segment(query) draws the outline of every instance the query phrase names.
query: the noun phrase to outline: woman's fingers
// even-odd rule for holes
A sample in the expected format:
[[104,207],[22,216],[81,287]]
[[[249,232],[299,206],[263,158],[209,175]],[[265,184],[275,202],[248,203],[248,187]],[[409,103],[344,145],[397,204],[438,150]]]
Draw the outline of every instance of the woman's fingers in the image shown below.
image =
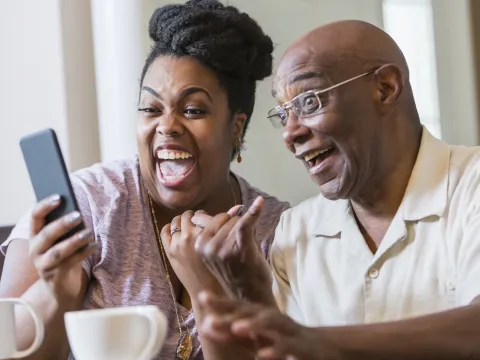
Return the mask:
[[[204,228],[214,219],[214,217],[209,215],[203,210],[199,210],[194,213],[194,215],[191,220],[193,224],[199,227]],[[244,205],[237,205],[233,207],[226,213],[231,217],[238,216],[244,207]]]
[[97,243],[93,242],[92,242],[87,245],[87,246],[75,253],[63,263],[59,264],[61,266],[65,265],[67,267],[71,267],[81,262],[88,257],[92,255],[96,252],[97,248]]
[[58,240],[62,236],[77,226],[82,223],[81,213],[75,211],[59,219],[44,227],[37,235],[32,238],[30,245],[30,253],[32,256],[36,256],[45,252],[53,246]]
[[171,230],[171,224],[166,224],[162,229],[160,235],[160,240],[163,246],[168,255],[169,251],[170,245],[172,241]]
[[[38,270],[40,275],[44,280],[49,281],[56,279],[56,283],[66,273],[73,268],[78,265],[87,258],[95,253],[97,249],[97,244],[94,242],[92,242],[82,248],[72,255],[61,262],[51,269],[42,271]],[[57,285],[53,285],[54,288]]]
[[[39,271],[44,272],[50,271],[56,267],[61,263],[66,261],[78,252],[88,246],[93,239],[92,234],[90,230],[84,230],[61,242],[55,245],[41,255],[36,258],[36,267]],[[96,247],[96,243],[93,243],[92,247]]]
[[[244,246],[245,239],[253,230],[254,226],[261,214],[263,207],[264,201],[262,197],[258,197],[243,216],[240,217],[229,214],[223,214],[222,221],[215,221],[219,215],[216,216],[204,230],[211,229],[211,232],[205,232],[197,242],[196,246],[197,250],[202,252],[205,257],[210,258],[216,257],[222,260],[238,252],[238,248]],[[236,206],[230,210],[236,213],[242,210],[242,206]],[[248,239],[253,241],[255,239]]]
[[[232,218],[219,229],[218,229],[214,235],[207,244],[203,247],[203,255],[208,258],[212,259],[217,259],[223,261],[237,249],[232,248],[235,242],[235,238],[231,236],[231,232],[235,227],[239,218],[237,217]],[[224,248],[228,248],[228,251],[220,251]]]
[[203,250],[208,243],[210,242],[213,237],[223,225],[227,223],[231,218],[231,216],[225,213],[221,213],[212,218],[211,220],[204,229],[198,236],[195,243],[195,249],[199,252],[203,254]]
[[259,219],[263,209],[264,203],[264,199],[259,196],[255,200],[244,215],[240,217],[236,225],[236,230],[235,228],[237,239],[240,243],[239,245],[243,245],[243,241],[246,236],[251,230]]
[[240,214],[244,207],[244,205],[236,205],[230,209],[227,213],[231,216],[238,216]]
[[185,212],[181,216],[179,228],[180,229],[182,233],[190,233],[195,227],[191,220],[194,215],[193,211],[190,210]]
[[40,230],[44,227],[45,223],[45,217],[61,204],[61,197],[58,195],[52,195],[42,200],[36,204],[31,213],[30,230],[30,238],[32,238],[40,232]]
[[213,219],[213,217],[204,212],[201,212],[197,211],[191,219],[191,222],[196,226],[203,228],[207,227],[207,226]]
[[[170,224],[171,228],[171,232],[176,232],[179,230],[181,230],[181,216],[175,216],[172,220]],[[172,236],[174,235],[172,234],[171,234]]]

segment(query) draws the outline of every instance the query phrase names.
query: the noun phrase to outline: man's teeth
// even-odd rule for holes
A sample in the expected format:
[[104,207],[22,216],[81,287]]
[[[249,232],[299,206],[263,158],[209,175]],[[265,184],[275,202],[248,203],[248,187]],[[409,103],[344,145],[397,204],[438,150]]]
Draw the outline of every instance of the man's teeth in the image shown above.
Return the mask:
[[166,160],[185,159],[193,157],[190,153],[182,151],[176,151],[172,150],[162,149],[157,152],[157,155],[158,159]]
[[309,161],[321,154],[322,154],[332,149],[331,147],[323,150],[319,150],[313,151],[304,156],[304,160],[308,162]]

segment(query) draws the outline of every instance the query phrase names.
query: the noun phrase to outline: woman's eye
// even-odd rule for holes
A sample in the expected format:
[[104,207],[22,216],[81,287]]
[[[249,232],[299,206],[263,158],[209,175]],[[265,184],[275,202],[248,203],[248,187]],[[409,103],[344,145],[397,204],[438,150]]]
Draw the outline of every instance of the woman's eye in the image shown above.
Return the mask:
[[184,111],[186,113],[184,114],[196,116],[204,115],[205,113],[206,112],[200,109],[189,108]]
[[157,113],[162,112],[158,109],[150,107],[145,107],[147,108],[140,108],[139,111],[145,113],[149,114],[153,113]]

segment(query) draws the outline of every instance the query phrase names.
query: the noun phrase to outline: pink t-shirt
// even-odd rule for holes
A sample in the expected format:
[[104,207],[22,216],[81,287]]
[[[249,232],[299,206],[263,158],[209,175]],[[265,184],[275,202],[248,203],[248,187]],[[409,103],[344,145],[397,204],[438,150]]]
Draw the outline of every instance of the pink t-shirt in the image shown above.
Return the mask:
[[[172,300],[153,226],[145,190],[140,175],[138,158],[94,165],[71,174],[72,183],[83,218],[87,227],[93,230],[98,246],[97,252],[85,261],[83,265],[91,280],[84,300],[84,307],[88,309],[151,304],[156,305],[165,313],[169,322],[169,333],[161,354],[156,358],[166,360],[175,359],[175,353],[179,338],[179,332]],[[290,205],[266,194],[251,186],[242,177],[236,176],[242,193],[242,202],[247,209],[259,194],[265,198],[264,210],[255,228],[264,255],[268,259],[274,232],[282,212]],[[193,314],[179,304],[179,310],[194,337],[194,350],[191,359],[203,359],[195,325]],[[6,253],[10,240],[21,238],[28,238],[29,214],[26,214],[15,227],[10,236],[0,247],[2,253]]]

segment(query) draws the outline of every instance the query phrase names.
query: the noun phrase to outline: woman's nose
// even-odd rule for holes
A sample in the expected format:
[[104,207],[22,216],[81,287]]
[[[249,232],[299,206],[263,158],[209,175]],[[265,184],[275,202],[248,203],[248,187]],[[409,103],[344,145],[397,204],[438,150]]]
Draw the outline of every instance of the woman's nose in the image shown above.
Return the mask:
[[180,121],[174,113],[164,115],[159,118],[158,123],[156,130],[158,134],[165,136],[178,136],[183,134],[183,127]]

